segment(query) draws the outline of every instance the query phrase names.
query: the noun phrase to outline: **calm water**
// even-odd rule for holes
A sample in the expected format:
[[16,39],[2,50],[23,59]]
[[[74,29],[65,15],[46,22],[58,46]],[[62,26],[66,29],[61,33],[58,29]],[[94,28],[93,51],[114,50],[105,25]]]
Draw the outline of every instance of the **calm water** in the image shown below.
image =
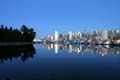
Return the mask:
[[93,46],[73,45],[62,45],[54,44],[56,45],[51,44],[47,45],[45,44],[43,45],[38,44],[23,46],[14,46],[0,47],[0,80],[74,80],[87,79],[91,80],[96,79],[96,80],[101,79],[105,79],[120,80],[120,47],[100,46]]

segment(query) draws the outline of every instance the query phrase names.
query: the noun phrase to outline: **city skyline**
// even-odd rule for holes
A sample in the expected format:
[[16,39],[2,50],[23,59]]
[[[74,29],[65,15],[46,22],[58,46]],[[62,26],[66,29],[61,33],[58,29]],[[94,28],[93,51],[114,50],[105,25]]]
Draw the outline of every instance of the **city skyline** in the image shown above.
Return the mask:
[[[120,34],[120,30],[118,29],[109,30],[103,29],[104,30],[99,30],[87,31],[83,31],[79,32],[81,31],[76,32],[72,32],[72,31],[65,33],[61,34],[63,33],[60,33],[57,31],[54,32],[54,35],[48,34],[49,35],[42,37],[48,39],[49,40],[53,40],[58,41],[59,39],[57,38],[62,37],[63,37],[67,36],[68,38],[68,40],[72,40],[74,38],[72,37],[76,37],[75,36],[80,38],[89,36],[90,37],[94,36],[98,36],[103,40],[107,40],[109,38],[113,38],[111,39],[118,37],[119,39]],[[41,37],[41,39],[42,39],[42,38]]]
[[105,45],[110,46],[120,46],[120,30],[118,29],[114,30],[101,30],[90,32],[69,32],[66,34],[61,34],[57,31],[56,30],[54,35],[50,35],[49,33],[49,35],[44,37],[40,39],[34,39],[33,42],[35,43],[50,44],[55,44],[55,46],[56,47],[55,50],[56,54],[58,52],[57,50],[57,46],[56,44],[69,45],[83,45],[92,46],[90,45],[94,46],[96,45],[103,46],[101,45],[107,46]]
[[49,34],[53,35],[56,30],[63,34],[68,32],[71,31],[73,32],[84,31],[84,30],[89,31],[95,30],[106,29],[110,30],[113,29],[120,29],[120,25],[119,20],[120,22],[120,15],[119,17],[120,12],[119,7],[120,9],[120,4],[119,6],[120,1],[118,0],[9,0],[1,0],[0,3],[0,11],[1,9],[0,18],[0,24],[3,24],[9,26],[13,26],[16,28],[20,28],[20,26],[24,24],[33,28],[37,33],[37,34],[36,38],[40,38],[48,35]]

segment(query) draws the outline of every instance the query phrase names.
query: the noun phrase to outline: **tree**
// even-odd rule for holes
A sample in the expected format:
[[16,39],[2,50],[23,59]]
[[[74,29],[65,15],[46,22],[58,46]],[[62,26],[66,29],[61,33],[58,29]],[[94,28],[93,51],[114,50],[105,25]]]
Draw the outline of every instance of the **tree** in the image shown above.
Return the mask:
[[11,28],[13,27],[8,28],[7,26],[1,25],[0,28],[0,42],[7,42],[5,41],[9,42],[13,41],[12,42],[18,41],[18,42],[22,41],[27,42],[27,41],[32,42],[32,41],[35,37],[36,33],[35,33],[33,28],[30,28],[30,29],[25,25],[22,26],[20,30],[16,29]]

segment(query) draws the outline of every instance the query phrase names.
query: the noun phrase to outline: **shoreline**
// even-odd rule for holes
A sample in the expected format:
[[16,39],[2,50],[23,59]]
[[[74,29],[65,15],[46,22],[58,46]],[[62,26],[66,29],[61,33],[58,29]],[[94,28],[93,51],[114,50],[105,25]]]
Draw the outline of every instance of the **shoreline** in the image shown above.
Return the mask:
[[25,45],[30,45],[34,43],[32,42],[0,42],[0,46],[19,46],[22,45],[20,46]]
[[[68,44],[73,45],[107,45],[116,46],[120,46],[119,42],[118,44],[112,43],[88,43],[84,42],[80,43],[74,43],[68,42],[70,43],[58,42],[49,42],[45,44],[63,44],[70,45]],[[43,45],[43,42],[33,42],[36,44],[41,44],[42,43]]]
[[[0,42],[0,46],[18,46],[27,45],[38,44],[40,43],[30,42]],[[107,45],[116,46],[120,46],[120,44],[95,44],[85,43],[81,43],[78,45],[82,44],[80,45]],[[66,43],[56,43],[59,44],[68,44]],[[72,42],[72,45],[77,44],[75,43],[73,44]],[[47,44],[49,44],[48,42]],[[54,42],[53,44],[55,44]],[[70,42],[69,44],[71,44]],[[51,44],[51,43],[50,42],[50,44]]]

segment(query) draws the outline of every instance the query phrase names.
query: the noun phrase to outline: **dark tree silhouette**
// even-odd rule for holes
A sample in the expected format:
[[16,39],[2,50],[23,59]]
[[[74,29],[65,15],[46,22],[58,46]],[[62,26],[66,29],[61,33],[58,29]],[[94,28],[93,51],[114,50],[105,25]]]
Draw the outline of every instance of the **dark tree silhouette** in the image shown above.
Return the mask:
[[20,30],[16,29],[11,28],[13,27],[8,28],[7,26],[1,25],[0,28],[0,42],[27,42],[25,41],[29,42],[33,41],[34,37],[35,39],[36,33],[36,31],[35,33],[33,28],[31,28],[29,29],[26,25],[22,25]]

